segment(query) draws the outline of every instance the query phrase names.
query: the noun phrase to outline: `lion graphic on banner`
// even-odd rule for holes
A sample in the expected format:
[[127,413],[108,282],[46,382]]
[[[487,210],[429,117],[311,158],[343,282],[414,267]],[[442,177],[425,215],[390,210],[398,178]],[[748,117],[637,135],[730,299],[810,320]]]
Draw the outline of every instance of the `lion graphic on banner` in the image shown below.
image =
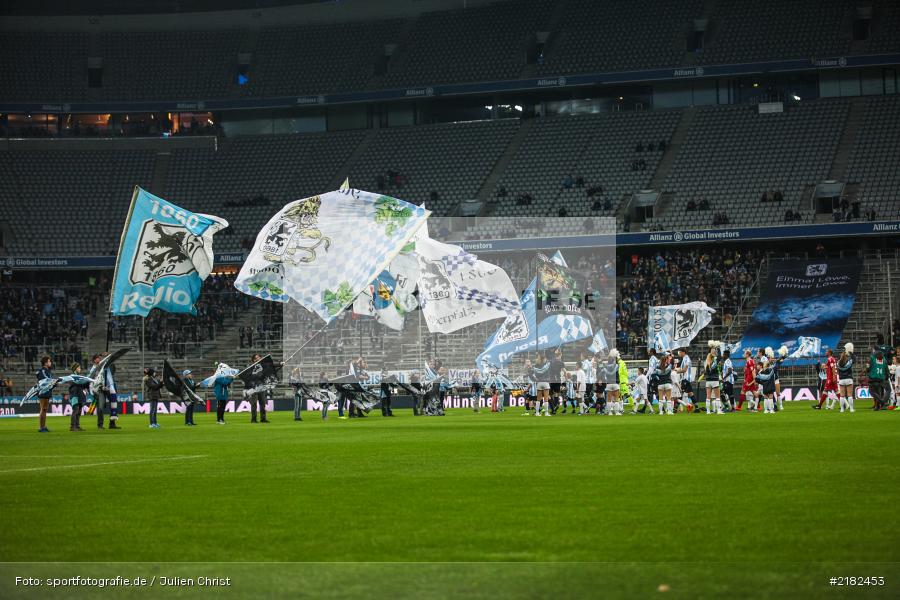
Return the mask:
[[331,246],[331,239],[323,234],[318,226],[318,213],[322,202],[318,195],[305,199],[284,211],[278,221],[272,225],[262,245],[263,256],[270,262],[288,262],[295,265],[312,263],[316,260],[317,250],[321,246],[326,253]]

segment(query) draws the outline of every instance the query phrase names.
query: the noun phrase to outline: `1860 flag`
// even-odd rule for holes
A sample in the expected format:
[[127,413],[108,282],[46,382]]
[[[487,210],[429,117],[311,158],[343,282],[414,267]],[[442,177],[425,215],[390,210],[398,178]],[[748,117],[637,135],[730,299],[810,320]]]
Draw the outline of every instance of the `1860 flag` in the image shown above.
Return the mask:
[[227,221],[213,216],[187,211],[136,186],[121,239],[111,294],[110,312],[115,315],[137,315],[145,317],[154,307],[168,312],[196,314],[195,302],[199,296],[202,284],[211,271],[213,264],[212,238],[216,232],[228,226]]

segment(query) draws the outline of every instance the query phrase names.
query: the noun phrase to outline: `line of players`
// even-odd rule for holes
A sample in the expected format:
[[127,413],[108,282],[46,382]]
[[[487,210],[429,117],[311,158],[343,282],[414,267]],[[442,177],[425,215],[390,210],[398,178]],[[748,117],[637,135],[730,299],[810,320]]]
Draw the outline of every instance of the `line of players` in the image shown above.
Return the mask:
[[[632,413],[667,414],[695,411],[693,380],[695,373],[691,359],[684,348],[677,350],[677,358],[671,351],[659,352],[650,348],[647,368],[639,367],[634,381],[629,381],[628,368],[615,348],[607,356],[582,354],[574,370],[566,370],[558,348],[551,357],[539,352],[535,361],[525,359],[525,415],[548,416],[559,412],[579,415],[590,414],[623,415],[625,401],[632,400]],[[708,354],[701,366],[701,379],[706,391],[705,414],[722,414],[746,410],[771,414],[784,409],[779,370],[788,358],[788,349],[783,346],[776,352],[770,347],[744,351],[743,376],[739,393],[734,392],[738,376],[729,351],[722,342],[710,341]],[[826,360],[818,365],[819,404],[812,407],[831,409],[839,404],[841,412],[854,412],[854,346],[849,342],[838,359],[830,348],[826,352]],[[865,373],[876,411],[900,407],[900,356],[896,356],[892,365],[882,351],[876,348],[872,353]],[[493,386],[484,391],[476,381],[473,385],[473,400],[484,394],[491,399],[492,411],[502,410],[502,401],[497,405],[498,394],[502,399],[503,390]]]

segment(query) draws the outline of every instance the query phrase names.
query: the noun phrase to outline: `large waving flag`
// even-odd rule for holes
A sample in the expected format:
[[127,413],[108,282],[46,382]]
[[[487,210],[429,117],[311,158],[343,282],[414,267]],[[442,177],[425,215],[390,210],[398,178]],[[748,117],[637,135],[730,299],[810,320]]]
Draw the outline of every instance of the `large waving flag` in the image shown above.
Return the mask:
[[419,259],[420,272],[418,281],[419,297],[426,323],[431,332],[450,333],[474,324],[498,318],[504,318],[519,311],[518,295],[507,273],[498,266],[480,260],[455,245],[438,242],[429,238],[416,240],[416,249]]
[[424,224],[430,212],[402,200],[349,188],[291,202],[275,215],[258,234],[254,247],[236,279],[235,287],[246,294],[272,301],[286,302],[293,299],[328,323],[344,310],[385,268]]
[[654,346],[659,350],[666,351],[688,346],[700,331],[709,324],[715,311],[704,302],[699,301],[678,305],[654,306],[649,307],[648,328],[647,341],[654,341]]
[[476,364],[482,373],[487,372],[491,367],[500,368],[506,366],[513,355],[526,351],[537,344],[535,334],[536,328],[535,321],[536,317],[535,302],[536,279],[533,279],[520,298],[519,303],[521,310],[508,316],[498,329],[488,340],[483,351],[476,359]]
[[136,186],[121,239],[111,293],[110,312],[115,315],[138,315],[144,317],[155,307],[168,312],[196,314],[195,302],[199,296],[202,284],[211,271],[213,264],[212,235],[229,225],[226,221],[218,217],[187,211]]

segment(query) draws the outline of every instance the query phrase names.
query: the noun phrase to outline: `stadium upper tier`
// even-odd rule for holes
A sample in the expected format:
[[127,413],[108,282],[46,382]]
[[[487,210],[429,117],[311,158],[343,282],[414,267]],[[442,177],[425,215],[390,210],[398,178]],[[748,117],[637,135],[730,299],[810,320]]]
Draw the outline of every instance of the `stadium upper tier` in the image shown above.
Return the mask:
[[[650,219],[629,226],[664,230],[824,221],[835,218],[829,211],[817,215],[812,191],[829,177],[846,183],[842,219],[900,219],[900,118],[900,96],[851,100],[817,100],[785,108],[784,114],[760,114],[755,106],[731,106],[515,120],[443,124],[337,132],[219,138],[217,148],[169,148],[165,140],[150,141],[151,148],[126,146],[128,139],[94,142],[110,149],[83,149],[84,140],[11,140],[0,149],[0,228],[5,228],[1,251],[16,255],[114,255],[134,184],[147,188],[188,209],[224,216],[233,226],[217,236],[217,249],[232,253],[250,245],[263,224],[287,201],[334,189],[348,176],[353,186],[391,195],[432,208],[436,215],[454,215],[459,202],[477,197],[485,201],[481,214],[510,218],[493,220],[496,226],[480,237],[507,238],[546,233],[595,233],[601,225],[590,217],[615,217],[621,232],[633,193],[649,187],[662,192]],[[564,221],[561,231],[545,231]]]
[[[416,17],[354,22],[198,31],[67,32],[0,31],[0,102],[80,102],[221,99],[225,98],[293,96],[588,73],[879,53],[900,51],[900,8],[890,0],[874,0],[865,4],[872,6],[870,34],[866,40],[853,41],[852,33],[859,3],[854,0],[798,0],[794,1],[690,0],[666,4],[650,0],[510,0],[460,9],[424,13]],[[88,83],[88,63],[102,67],[102,86],[90,88]],[[240,55],[247,60],[248,81],[242,86],[236,83]],[[703,23],[702,44],[692,43],[695,29]]]

